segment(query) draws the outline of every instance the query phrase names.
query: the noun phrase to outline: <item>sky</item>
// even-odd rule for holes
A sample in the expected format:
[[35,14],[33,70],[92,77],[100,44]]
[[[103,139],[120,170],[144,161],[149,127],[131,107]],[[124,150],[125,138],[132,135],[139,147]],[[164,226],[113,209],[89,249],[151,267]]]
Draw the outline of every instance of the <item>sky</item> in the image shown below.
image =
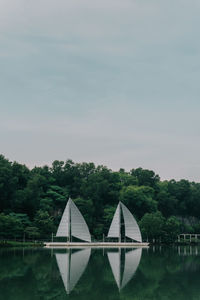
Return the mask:
[[114,170],[124,169],[128,171],[139,167],[153,170],[163,179],[185,179],[200,182],[200,122],[199,118],[200,104],[200,41],[199,36],[200,20],[199,16],[200,0],[151,0],[29,0],[0,0],[0,153],[10,160],[26,164],[31,168],[35,166],[50,165],[55,160],[64,160],[71,159],[76,162],[92,162],[105,165]]

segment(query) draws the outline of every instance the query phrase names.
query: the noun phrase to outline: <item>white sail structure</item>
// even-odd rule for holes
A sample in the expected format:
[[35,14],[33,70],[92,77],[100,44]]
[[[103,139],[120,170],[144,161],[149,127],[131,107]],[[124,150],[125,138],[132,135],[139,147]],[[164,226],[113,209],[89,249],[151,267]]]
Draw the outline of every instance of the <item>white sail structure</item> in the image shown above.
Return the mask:
[[123,289],[133,277],[137,269],[141,259],[142,249],[138,248],[125,253],[125,257],[124,270],[122,275],[121,265],[122,261],[121,253],[121,249],[118,250],[118,252],[109,252],[107,253],[109,262],[116,282],[119,290]]
[[119,203],[116,210],[113,218],[112,221],[109,231],[107,236],[110,237],[119,237],[120,235],[120,203]]
[[123,215],[125,227],[125,236],[130,238],[138,242],[142,242],[142,239],[139,227],[135,219],[131,213],[128,209],[123,203],[119,202],[119,203],[115,212],[107,237],[115,237],[119,238],[119,243],[121,240],[121,209]]
[[69,199],[61,219],[56,235],[56,237],[68,237],[70,242],[72,236],[88,242],[91,242],[91,236],[87,225],[82,215],[77,207],[71,199]]
[[67,294],[69,294],[74,288],[78,282],[85,270],[89,261],[89,260],[91,253],[91,248],[87,248],[89,249],[85,249],[75,252],[76,253],[71,253],[71,249],[66,253],[56,253],[56,258],[59,269]]
[[131,213],[126,206],[122,203],[121,204],[122,209],[125,225],[125,236],[130,238],[139,242],[142,242],[142,239],[139,227],[135,219]]

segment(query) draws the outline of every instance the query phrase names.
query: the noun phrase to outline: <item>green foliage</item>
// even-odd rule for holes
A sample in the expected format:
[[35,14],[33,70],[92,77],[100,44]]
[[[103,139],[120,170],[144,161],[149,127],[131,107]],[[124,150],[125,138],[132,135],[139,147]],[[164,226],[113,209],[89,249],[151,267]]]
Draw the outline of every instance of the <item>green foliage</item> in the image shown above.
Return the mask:
[[41,242],[35,242],[37,241],[32,242],[28,241],[30,242],[14,241],[0,241],[0,248],[5,248],[12,247],[16,248],[17,247],[22,248],[27,247],[25,248],[32,247],[30,248],[35,247],[42,247],[45,245]]
[[104,217],[103,215],[104,223],[104,233],[106,234],[108,231],[110,225],[112,221],[116,208],[117,207],[110,206],[106,206],[104,210]]
[[50,235],[51,233],[55,231],[54,223],[53,221],[53,217],[49,215],[50,214],[46,211],[39,210],[36,214],[34,220],[35,227],[38,228],[41,237],[51,236]]
[[31,223],[29,218],[27,214],[19,213],[11,213],[8,215],[14,218],[20,222],[23,228],[23,231],[28,225],[29,227]]
[[1,213],[0,216],[0,236],[4,239],[9,239],[18,238],[22,236],[23,234],[23,225],[18,218],[12,215],[6,215],[3,213]]
[[158,208],[162,213],[165,217],[167,217],[171,215],[176,213],[176,212],[178,201],[175,195],[171,195],[168,187],[169,185],[167,181],[163,181],[165,182],[161,182],[158,184],[159,190],[156,197],[158,201]]
[[55,185],[51,185],[47,191],[46,194],[46,199],[49,199],[53,201],[54,206],[63,207],[66,203],[66,198],[70,197],[69,196],[68,190],[65,189]]
[[28,238],[31,239],[36,239],[40,237],[39,229],[36,227],[26,227],[25,229],[25,233]]
[[167,219],[166,219],[162,216],[161,212],[157,211],[156,213],[150,214],[148,213],[144,215],[140,222],[140,225],[142,233],[145,239],[147,236],[150,240],[154,239],[158,241],[158,240],[167,243],[171,243],[177,240],[177,236],[180,232],[180,221],[174,216],[172,216]]
[[149,186],[153,188],[156,188],[156,186],[160,179],[159,176],[154,173],[155,172],[151,170],[147,170],[140,168],[136,168],[138,169],[132,169],[131,171],[131,175],[136,177],[138,181],[138,185],[141,186]]
[[154,189],[148,186],[129,186],[127,187],[122,188],[120,195],[120,200],[126,204],[134,213],[138,218],[140,218],[147,212],[155,212],[157,209],[157,203],[154,199]]
[[168,242],[166,243],[171,243],[177,240],[177,236],[180,231],[180,221],[174,216],[170,216],[166,221],[164,226],[164,230],[163,241]]
[[159,211],[155,212],[157,213],[146,213],[142,218],[140,222],[140,225],[142,233],[144,237],[147,237],[152,240],[153,238],[158,239],[163,235],[165,219]]
[[[68,198],[71,197],[75,202],[83,214],[93,236],[98,239],[102,238],[102,234],[106,234],[113,216],[115,209],[120,199],[127,206],[141,224],[143,233],[153,238],[161,237],[167,241],[174,240],[176,233],[189,232],[200,233],[200,183],[196,183],[185,180],[175,181],[176,180],[164,181],[160,181],[159,176],[154,171],[137,168],[127,172],[123,169],[114,172],[104,166],[96,166],[92,163],[75,163],[71,160],[63,161],[54,160],[51,167],[46,166],[42,167],[34,167],[31,171],[27,167],[16,162],[11,162],[2,155],[0,155],[0,238],[10,237],[15,238],[22,236],[27,229],[30,237],[39,234],[41,238],[49,238],[51,232],[55,232]],[[150,230],[146,224],[152,219],[153,224],[163,223],[162,230],[156,227]],[[173,231],[172,235],[169,231]]]
[[122,188],[123,186],[138,185],[138,180],[135,176],[130,174],[130,173],[125,172],[125,170],[124,169],[120,169],[119,171],[119,175]]

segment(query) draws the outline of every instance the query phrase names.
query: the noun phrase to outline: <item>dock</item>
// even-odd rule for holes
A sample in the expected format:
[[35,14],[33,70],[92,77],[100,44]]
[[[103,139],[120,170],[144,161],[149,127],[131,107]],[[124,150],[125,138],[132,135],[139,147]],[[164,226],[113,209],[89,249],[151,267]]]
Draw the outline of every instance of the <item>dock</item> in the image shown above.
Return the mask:
[[91,247],[102,248],[106,247],[111,248],[117,248],[121,247],[124,248],[129,247],[133,248],[138,247],[148,247],[149,245],[149,243],[145,243],[143,242],[139,243],[135,242],[89,242],[91,243],[87,242],[47,242],[49,243],[44,243],[45,247],[48,248],[53,248],[51,247],[60,248],[78,248]]

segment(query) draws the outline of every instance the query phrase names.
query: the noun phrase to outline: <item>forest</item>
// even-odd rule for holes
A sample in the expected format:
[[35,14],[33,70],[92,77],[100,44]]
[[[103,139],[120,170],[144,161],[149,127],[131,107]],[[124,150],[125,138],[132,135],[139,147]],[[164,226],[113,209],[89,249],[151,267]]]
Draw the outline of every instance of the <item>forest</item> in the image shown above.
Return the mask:
[[24,165],[17,162],[12,162],[0,154],[0,240],[50,240],[52,233],[56,233],[57,228],[68,198],[71,197],[82,213],[89,227],[93,240],[102,240],[103,235],[106,235],[118,202],[122,201],[134,215],[139,224],[144,240],[154,240],[169,243],[175,241],[178,233],[200,233],[200,184],[183,179],[177,181],[173,179],[161,181],[159,176],[154,171],[140,168],[132,169],[128,172],[123,169],[113,171],[102,165],[96,166],[91,162],[76,163],[71,160],[61,161],[56,160],[49,166],[35,167],[31,169]]

